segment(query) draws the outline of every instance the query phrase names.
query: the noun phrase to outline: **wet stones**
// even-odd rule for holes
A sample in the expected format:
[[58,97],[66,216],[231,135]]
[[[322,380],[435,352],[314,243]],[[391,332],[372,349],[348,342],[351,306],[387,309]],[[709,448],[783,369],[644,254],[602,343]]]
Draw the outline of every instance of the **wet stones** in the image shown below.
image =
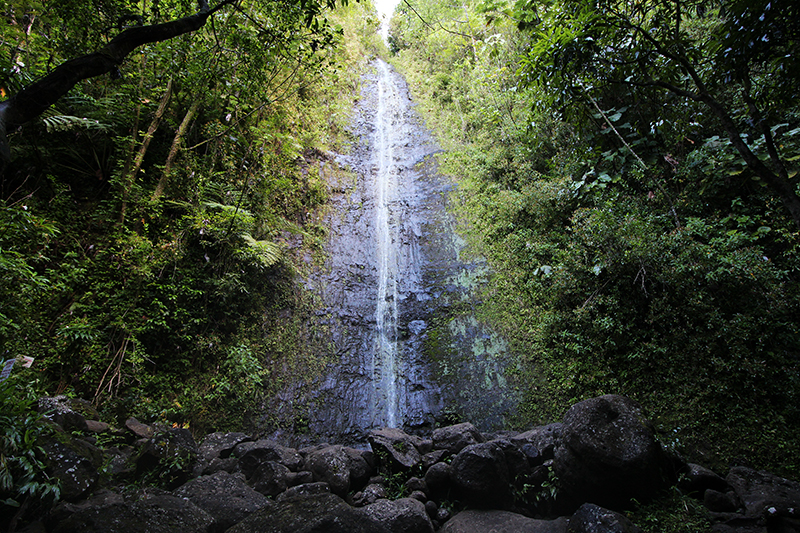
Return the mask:
[[[150,488],[134,493],[111,493],[97,490],[100,482],[94,460],[103,453],[85,441],[82,453],[58,441],[49,448],[51,458],[64,463],[58,474],[68,499],[54,513],[48,531],[126,531],[289,532],[305,531],[420,532],[477,533],[482,531],[548,533],[638,533],[638,528],[617,511],[624,510],[632,494],[643,503],[650,490],[666,486],[659,467],[675,465],[660,447],[653,448],[653,435],[637,404],[624,397],[605,396],[577,404],[567,412],[562,425],[542,426],[517,435],[504,433],[500,439],[480,434],[469,423],[438,429],[430,439],[412,436],[397,428],[376,430],[371,440],[373,452],[340,445],[322,444],[297,450],[265,439],[253,441],[242,434],[217,434],[208,437],[192,456],[212,467],[233,460],[234,474],[223,469],[192,479],[171,492]],[[725,478],[699,465],[684,465],[679,489],[703,502],[716,532],[743,533],[777,531],[800,532],[800,483],[748,468],[733,467]],[[139,448],[192,449],[191,435],[182,431],[165,431],[135,445]],[[86,481],[69,487],[67,476],[79,468],[87,467]],[[553,460],[536,447],[553,448]],[[123,483],[132,475],[130,471],[118,470]],[[585,475],[586,492],[576,484]],[[80,501],[92,489],[95,497]],[[131,462],[142,454],[130,453]]]
[[394,533],[433,533],[434,529],[431,520],[426,511],[424,504],[413,498],[402,498],[392,501],[384,498],[362,508],[362,512],[373,520],[386,526]]

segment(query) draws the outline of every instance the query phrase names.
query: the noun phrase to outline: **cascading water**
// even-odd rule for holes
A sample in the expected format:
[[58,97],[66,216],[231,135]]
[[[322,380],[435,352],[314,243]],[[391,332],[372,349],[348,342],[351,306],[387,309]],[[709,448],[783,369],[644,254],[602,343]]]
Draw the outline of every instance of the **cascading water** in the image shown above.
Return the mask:
[[498,428],[514,406],[501,371],[506,345],[473,317],[476,289],[486,282],[486,269],[480,261],[463,261],[458,255],[464,243],[454,231],[455,223],[445,207],[451,182],[438,175],[432,155],[439,149],[415,112],[404,79],[380,59],[375,61],[373,71],[364,76],[360,100],[354,111],[352,131],[355,140],[346,155],[336,155],[334,164],[325,163],[321,170],[330,188],[330,210],[321,222],[329,228],[326,265],[307,280],[307,287],[320,299],[316,317],[308,327],[315,338],[325,337],[333,359],[321,379],[308,382],[302,373],[289,378],[284,392],[270,408],[272,417],[296,428],[300,419],[304,438],[293,432],[293,439],[363,442],[369,429],[385,426],[424,430],[454,418],[468,419],[483,429]]
[[397,365],[398,346],[397,341],[398,298],[397,279],[398,272],[396,242],[390,224],[390,208],[395,199],[394,179],[398,173],[394,164],[393,149],[395,138],[393,125],[396,121],[395,111],[386,104],[393,98],[393,86],[388,67],[385,62],[379,61],[380,77],[378,81],[378,103],[375,121],[376,125],[374,155],[376,160],[375,169],[377,254],[378,276],[377,298],[375,316],[375,347],[373,357],[373,371],[377,402],[375,421],[384,420],[387,426],[396,427],[398,422]]

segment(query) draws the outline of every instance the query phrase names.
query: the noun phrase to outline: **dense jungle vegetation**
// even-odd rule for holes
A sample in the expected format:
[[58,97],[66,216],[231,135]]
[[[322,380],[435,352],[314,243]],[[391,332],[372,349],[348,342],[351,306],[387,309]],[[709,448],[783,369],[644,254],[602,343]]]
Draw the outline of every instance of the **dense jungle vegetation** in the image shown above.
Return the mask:
[[[2,388],[3,456],[17,460],[0,479],[0,496],[12,499],[12,488],[43,496],[51,488],[38,476],[28,408],[36,394],[67,394],[95,401],[107,416],[135,416],[205,431],[238,428],[251,423],[252,410],[280,389],[283,376],[310,373],[324,365],[325,337],[307,329],[308,297],[294,281],[319,263],[326,232],[314,214],[326,205],[326,155],[347,145],[345,128],[367,58],[385,52],[408,80],[423,116],[442,144],[440,168],[459,184],[452,196],[472,253],[489,259],[495,278],[482,299],[481,318],[509,340],[516,360],[508,378],[525,399],[509,425],[520,427],[558,420],[572,402],[608,392],[638,399],[653,416],[665,444],[708,466],[743,463],[800,478],[800,202],[797,173],[800,168],[800,6],[792,0],[641,0],[517,0],[416,1],[400,4],[392,21],[387,53],[376,32],[379,23],[369,1],[259,0],[219,3],[196,30],[139,46],[108,74],[87,78],[22,127],[0,127],[3,178],[0,188],[0,355],[35,357],[31,369],[16,368]],[[6,1],[0,31],[0,106],[66,61],[100,50],[126,31],[194,16],[198,8],[188,0]]]
[[[313,214],[326,203],[327,188],[320,172],[330,151],[341,151],[348,140],[345,130],[366,60],[381,46],[377,16],[369,2],[286,1],[221,3],[197,30],[137,47],[108,74],[85,79],[36,118],[8,130],[0,202],[0,352],[4,360],[21,354],[36,358],[30,370],[17,365],[9,381],[45,394],[66,394],[94,401],[108,414],[189,425],[199,432],[243,426],[263,399],[279,389],[284,373],[312,372],[323,359],[312,332],[304,330],[307,299],[294,280],[318,262],[326,233]],[[15,0],[4,3],[0,81],[5,106],[48,73],[69,60],[94,61],[93,50],[108,55],[114,44],[145,29],[147,39],[169,24],[198,16],[195,1],[144,2],[123,0],[50,2]],[[43,99],[51,87],[40,87],[33,100]],[[4,106],[0,119],[9,120]]]
[[603,393],[621,393],[637,399],[652,413],[666,443],[695,460],[722,468],[737,461],[794,475],[800,473],[798,434],[800,427],[800,298],[798,179],[800,128],[798,83],[799,7],[791,1],[728,0],[715,2],[658,0],[632,3],[609,0],[518,1],[486,0],[452,3],[421,0],[400,6],[392,21],[389,42],[395,63],[408,78],[422,114],[442,142],[441,168],[458,182],[457,205],[474,253],[488,257],[496,275],[483,300],[482,315],[513,344],[516,365],[511,374],[525,398],[515,423],[522,425],[557,420],[571,403]]

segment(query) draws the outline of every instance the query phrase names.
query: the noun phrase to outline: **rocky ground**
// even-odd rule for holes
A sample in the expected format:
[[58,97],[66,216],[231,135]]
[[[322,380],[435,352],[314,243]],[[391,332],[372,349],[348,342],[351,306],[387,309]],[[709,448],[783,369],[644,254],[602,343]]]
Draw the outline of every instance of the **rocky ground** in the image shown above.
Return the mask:
[[686,463],[660,446],[637,404],[626,397],[607,395],[575,404],[561,422],[517,434],[483,435],[469,422],[437,429],[425,439],[390,427],[371,432],[368,450],[327,443],[300,449],[238,433],[213,433],[197,445],[188,429],[154,427],[129,419],[122,430],[85,417],[86,407],[64,398],[41,399],[40,407],[60,430],[44,447],[50,459],[49,474],[61,480],[62,502],[47,516],[27,526],[26,531],[65,533],[180,532],[184,533],[311,532],[476,533],[480,532],[615,533],[640,531],[623,513],[634,500],[643,503],[672,486],[703,501],[715,523],[713,531],[735,533],[800,532],[800,484],[774,475],[736,466],[723,477],[699,465]]

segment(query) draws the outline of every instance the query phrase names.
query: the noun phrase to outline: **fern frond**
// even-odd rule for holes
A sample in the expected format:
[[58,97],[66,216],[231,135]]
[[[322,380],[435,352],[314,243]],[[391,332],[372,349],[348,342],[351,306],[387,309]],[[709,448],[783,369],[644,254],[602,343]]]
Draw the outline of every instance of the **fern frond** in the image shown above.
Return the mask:
[[67,115],[50,115],[48,116],[43,116],[42,120],[46,127],[48,133],[59,131],[67,131],[79,127],[87,129],[95,129],[104,130],[108,127],[96,120],[86,118]]
[[209,209],[218,209],[225,212],[232,214],[237,214],[240,216],[247,216],[252,217],[252,214],[247,210],[240,207],[238,209],[236,206],[224,204],[217,202],[210,201],[206,202],[202,202],[202,205]]
[[243,233],[240,235],[246,247],[246,251],[244,255],[249,259],[254,260],[260,267],[267,268],[273,266],[278,263],[283,259],[283,252],[279,244],[265,240],[255,240],[249,233]]

